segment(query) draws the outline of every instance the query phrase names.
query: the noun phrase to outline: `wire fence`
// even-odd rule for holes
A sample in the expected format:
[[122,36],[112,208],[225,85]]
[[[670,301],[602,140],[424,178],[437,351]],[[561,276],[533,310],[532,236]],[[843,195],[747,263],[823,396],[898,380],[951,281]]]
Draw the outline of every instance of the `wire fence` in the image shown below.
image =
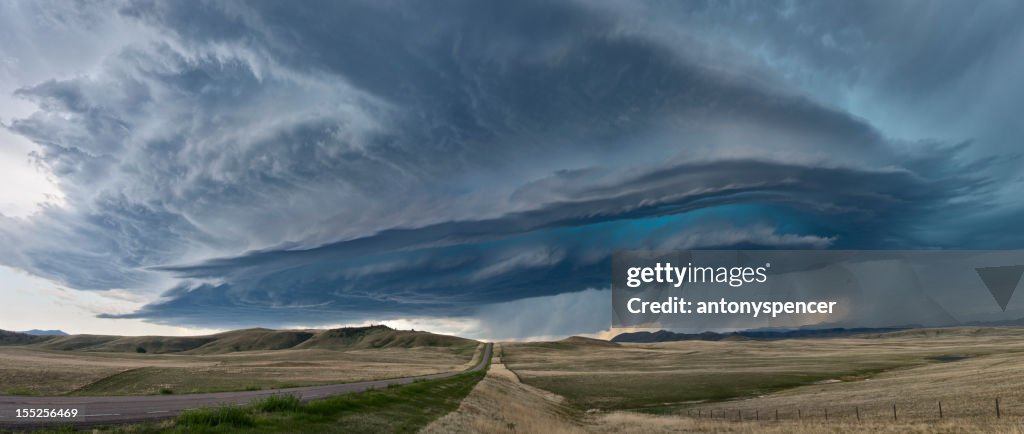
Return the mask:
[[784,420],[853,421],[881,420],[902,421],[940,420],[944,419],[990,417],[995,419],[1024,417],[1024,398],[1008,400],[998,397],[979,399],[959,399],[955,398],[947,400],[894,402],[853,405],[830,404],[812,407],[808,406],[798,407],[794,406],[726,408],[718,406],[693,408],[686,410],[689,417],[737,421],[780,421]]

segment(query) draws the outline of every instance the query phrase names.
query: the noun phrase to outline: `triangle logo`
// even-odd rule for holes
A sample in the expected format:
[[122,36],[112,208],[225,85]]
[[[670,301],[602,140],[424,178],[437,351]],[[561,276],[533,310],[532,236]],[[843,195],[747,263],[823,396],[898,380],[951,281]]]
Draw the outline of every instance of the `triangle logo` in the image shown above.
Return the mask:
[[1004,312],[1024,272],[1024,265],[1018,265],[1016,266],[1005,266],[976,268],[977,273]]

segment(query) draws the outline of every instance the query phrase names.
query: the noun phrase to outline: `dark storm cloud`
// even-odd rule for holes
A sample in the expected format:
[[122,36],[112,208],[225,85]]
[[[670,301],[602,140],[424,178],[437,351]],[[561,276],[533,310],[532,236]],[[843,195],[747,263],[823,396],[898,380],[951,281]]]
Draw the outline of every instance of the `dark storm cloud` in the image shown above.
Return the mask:
[[[913,245],[913,225],[922,217],[948,209],[949,192],[966,187],[981,193],[986,183],[967,177],[927,180],[906,171],[883,172],[805,167],[755,161],[733,161],[667,167],[602,186],[571,185],[573,201],[553,202],[543,208],[485,220],[443,223],[414,229],[394,229],[366,237],[302,250],[272,250],[195,265],[161,268],[185,279],[223,279],[230,284],[185,286],[165,294],[169,300],[125,316],[189,322],[202,316],[217,324],[241,325],[275,318],[283,322],[307,311],[319,317],[381,318],[413,313],[426,316],[470,315],[484,305],[604,286],[608,281],[610,255],[615,248],[660,249],[728,246],[814,248],[832,246],[846,248]],[[782,226],[817,225],[816,229],[839,237],[840,242],[811,237],[782,238],[772,230],[759,230],[756,224],[714,225],[718,214],[703,215],[699,212],[730,207],[734,220]],[[686,238],[691,231],[733,233],[726,237]],[[591,237],[617,235],[617,243],[592,243]],[[773,217],[741,218],[746,211],[762,212]],[[230,318],[217,317],[219,312],[233,312]],[[780,207],[790,212],[771,212]]]
[[[905,137],[931,138],[943,137],[953,141],[976,139],[973,155],[1018,154],[1024,128],[1016,115],[1021,109],[1021,90],[1012,84],[1013,78],[1024,74],[1024,25],[1024,3],[1009,1],[982,3],[910,0],[845,3],[741,0],[728,2],[610,3],[611,11],[648,17],[652,35],[682,33],[716,41],[718,47],[730,47],[755,63],[764,65],[776,75],[827,103],[848,106],[893,134]],[[1021,170],[1020,161],[989,169],[998,176],[1012,176]]]
[[[1002,187],[990,175],[1007,160],[992,160],[976,149],[1000,149],[954,137],[888,137],[868,119],[846,112],[816,79],[805,88],[792,85],[793,70],[832,74],[868,58],[816,45],[854,46],[872,35],[863,23],[886,24],[870,12],[855,13],[840,27],[842,7],[756,3],[740,8],[690,3],[684,8],[541,2],[302,2],[128,2],[79,22],[69,13],[64,25],[95,26],[100,18],[123,24],[139,36],[115,50],[91,74],[44,77],[16,93],[40,108],[34,115],[8,122],[8,128],[40,145],[37,162],[51,171],[67,197],[65,206],[47,208],[29,220],[0,219],[0,237],[18,247],[0,255],[0,261],[81,289],[175,289],[129,317],[179,324],[229,326],[336,322],[417,316],[473,316],[484,306],[608,286],[608,253],[617,248],[773,247],[858,248],[959,247],[934,228],[992,204]],[[966,41],[947,56],[968,59],[992,40],[985,29],[967,30]],[[742,50],[744,38],[764,37],[777,65]],[[790,25],[818,17],[833,33]],[[948,79],[931,72],[917,85],[929,90]],[[865,71],[897,78],[898,67],[887,64]],[[700,28],[715,22],[737,30],[734,36]],[[878,17],[894,10],[872,3]],[[859,78],[840,74],[846,87]],[[88,5],[45,6],[89,9]]]

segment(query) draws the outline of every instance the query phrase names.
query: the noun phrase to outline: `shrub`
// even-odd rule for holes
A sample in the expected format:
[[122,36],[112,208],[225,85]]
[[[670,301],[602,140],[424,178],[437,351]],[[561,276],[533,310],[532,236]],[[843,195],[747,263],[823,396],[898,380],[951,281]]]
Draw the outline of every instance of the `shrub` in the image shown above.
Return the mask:
[[159,394],[164,395],[170,395],[174,393],[172,389],[168,388],[162,388],[159,390]]
[[291,394],[281,394],[270,396],[262,400],[255,402],[253,406],[256,410],[263,412],[273,412],[294,411],[300,408],[301,402],[298,396]]
[[223,406],[219,407],[194,409],[186,411],[179,415],[176,420],[178,425],[188,428],[195,428],[225,426],[230,427],[245,427],[254,425],[254,420],[246,408],[230,406]]

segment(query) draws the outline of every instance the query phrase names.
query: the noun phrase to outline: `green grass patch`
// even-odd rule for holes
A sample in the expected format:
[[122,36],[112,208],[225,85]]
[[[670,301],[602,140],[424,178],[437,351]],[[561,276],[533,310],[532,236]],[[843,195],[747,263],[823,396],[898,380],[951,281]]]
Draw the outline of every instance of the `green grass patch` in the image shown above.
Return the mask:
[[273,395],[245,406],[227,406],[189,410],[174,419],[163,422],[102,427],[96,431],[130,434],[153,433],[258,433],[298,432],[335,433],[416,433],[435,419],[457,409],[460,403],[487,372],[482,371],[459,374],[450,378],[418,381],[409,384],[372,390],[302,403],[297,396],[289,394]]
[[290,394],[284,394],[282,395],[274,395],[266,398],[253,404],[253,407],[258,411],[267,413],[272,412],[295,411],[300,408],[302,404],[298,396]]
[[252,409],[232,406],[222,406],[220,407],[195,409],[186,411],[176,418],[176,426],[182,428],[192,431],[218,427],[237,428],[254,426],[255,422]]
[[459,375],[447,379],[422,381],[400,386],[374,390],[311,402],[299,410],[297,417],[317,432],[346,432],[361,433],[390,432],[397,433],[417,431],[435,419],[457,409],[459,404],[485,374],[481,371]]
[[[79,432],[76,428],[70,425],[62,425],[54,427],[44,428],[32,431],[33,434],[70,434]],[[0,431],[5,433],[8,431]]]

